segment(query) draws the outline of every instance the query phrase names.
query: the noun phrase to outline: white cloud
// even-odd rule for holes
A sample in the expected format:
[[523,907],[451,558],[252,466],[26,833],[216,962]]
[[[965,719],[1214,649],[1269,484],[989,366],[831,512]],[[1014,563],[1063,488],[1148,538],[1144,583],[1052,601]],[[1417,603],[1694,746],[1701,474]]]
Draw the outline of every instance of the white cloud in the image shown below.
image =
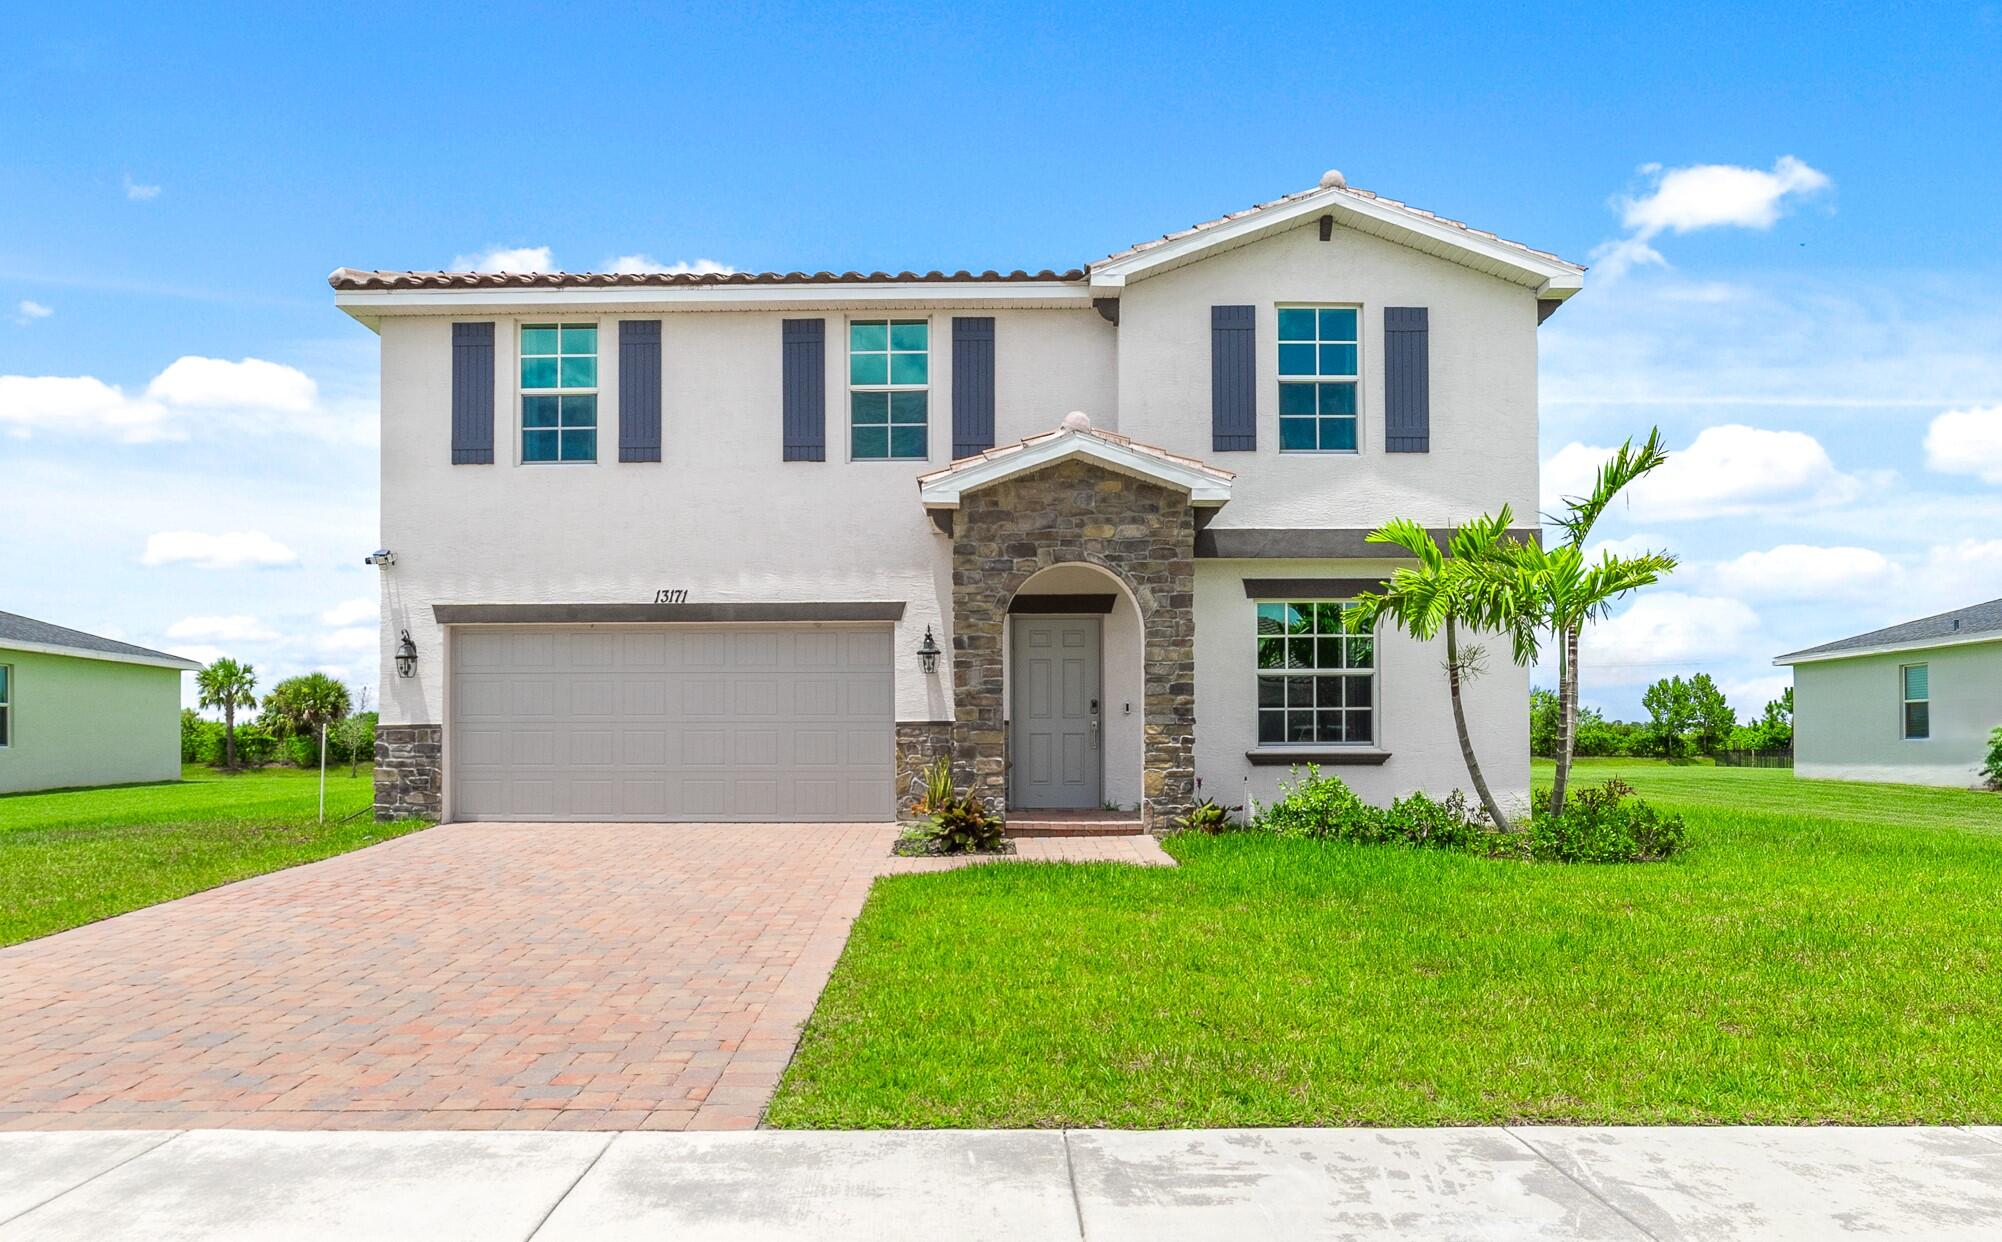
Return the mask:
[[473,272],[541,273],[553,270],[551,249],[547,246],[510,248],[495,247],[474,254],[454,256],[449,270]]
[[1785,544],[1764,551],[1752,550],[1712,568],[1708,576],[1713,588],[1739,598],[1777,600],[1820,601],[1869,598],[1898,585],[1904,579],[1901,567],[1878,551],[1864,547]]
[[1899,602],[1919,608],[1898,619],[1907,619],[2002,597],[2002,539],[1967,538],[1952,543],[1933,546],[1928,550],[1924,564],[1913,576],[1916,591]]
[[1619,557],[1628,557],[1647,552],[1658,552],[1671,550],[1669,542],[1663,535],[1645,532],[1639,532],[1618,538],[1594,540],[1585,546],[1585,555],[1588,560],[1596,562],[1609,552]]
[[176,437],[182,433],[168,426],[168,412],[156,402],[128,397],[121,388],[87,376],[72,377],[0,375],[0,428],[20,437],[37,430],[85,432],[116,435],[129,442]]
[[1740,600],[1655,589],[1636,592],[1633,603],[1619,614],[1587,626],[1581,640],[1580,672],[1583,678],[1596,683],[1643,684],[1679,672],[1702,671],[1700,666],[1740,657],[1760,631],[1759,617]]
[[[1727,424],[1703,429],[1686,448],[1672,452],[1665,464],[1628,487],[1614,507],[1635,521],[1669,521],[1741,514],[1782,507],[1796,508],[1839,504],[1856,496],[1860,481],[1837,470],[1820,442],[1806,433]],[[1542,463],[1542,503],[1547,513],[1562,510],[1564,498],[1589,492],[1597,468],[1614,450],[1572,442]]]
[[216,646],[199,644],[191,645],[176,644],[170,653],[207,665],[227,656],[228,652]]
[[1718,684],[1741,720],[1752,721],[1761,717],[1766,703],[1779,699],[1792,684],[1792,676],[1789,670],[1771,674],[1721,679]]
[[621,274],[642,274],[655,273],[678,274],[727,274],[737,272],[737,268],[704,258],[665,264],[641,252],[617,257],[608,261],[605,271]]
[[1734,165],[1708,164],[1667,169],[1659,164],[1644,165],[1639,171],[1649,184],[1645,193],[1616,200],[1628,237],[1598,246],[1591,254],[1603,278],[1616,278],[1634,266],[1646,264],[1666,266],[1666,260],[1650,243],[1663,232],[1679,234],[1720,227],[1767,230],[1783,215],[1790,200],[1830,188],[1831,178],[1790,155],[1780,157],[1770,171]]
[[1974,475],[1986,483],[2002,485],[2002,404],[1989,407],[1947,411],[1934,418],[1929,425],[1924,442],[1928,468],[1944,473]]
[[321,614],[320,619],[323,624],[336,627],[352,626],[365,621],[375,621],[379,614],[379,604],[376,598],[355,598],[344,602]]
[[262,532],[248,531],[213,534],[191,531],[156,532],[148,537],[140,563],[149,566],[184,564],[206,569],[233,569],[290,565],[299,561],[295,552]]
[[192,639],[234,642],[262,642],[279,638],[278,633],[253,616],[239,614],[223,616],[193,616],[184,618],[169,626],[165,634],[171,639]]
[[161,186],[136,183],[128,172],[123,179],[123,189],[128,201],[149,201],[159,196],[161,192]]
[[379,646],[380,634],[375,626],[354,626],[339,629],[327,634],[318,645],[323,650],[341,651],[374,650]]
[[25,326],[38,320],[50,317],[55,313],[51,307],[33,300],[23,299],[18,303],[16,323]]
[[296,413],[312,409],[317,396],[316,381],[294,367],[253,358],[233,361],[190,355],[178,358],[153,379],[147,388],[147,397],[175,407],[210,409],[259,409]]

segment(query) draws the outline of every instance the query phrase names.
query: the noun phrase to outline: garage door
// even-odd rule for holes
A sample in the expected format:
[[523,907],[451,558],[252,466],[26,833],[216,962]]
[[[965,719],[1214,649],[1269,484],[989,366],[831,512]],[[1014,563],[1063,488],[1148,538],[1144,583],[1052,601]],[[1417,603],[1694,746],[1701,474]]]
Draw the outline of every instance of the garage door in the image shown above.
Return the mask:
[[792,626],[706,627],[701,626],[473,627],[454,631],[448,763],[452,766],[453,818],[498,820],[879,821],[893,818],[893,705],[889,627]]

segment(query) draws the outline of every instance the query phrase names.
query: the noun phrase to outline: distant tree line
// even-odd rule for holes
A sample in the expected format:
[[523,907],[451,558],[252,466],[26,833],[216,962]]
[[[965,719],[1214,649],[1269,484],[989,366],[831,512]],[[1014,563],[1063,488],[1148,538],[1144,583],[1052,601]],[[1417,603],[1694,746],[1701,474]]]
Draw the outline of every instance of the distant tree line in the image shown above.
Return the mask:
[[328,763],[349,765],[351,772],[373,761],[377,713],[369,709],[367,687],[352,693],[341,681],[317,671],[281,680],[262,696],[262,711],[255,718],[239,724],[236,715],[259,708],[255,667],[222,657],[196,674],[200,705],[223,712],[223,721],[209,720],[193,709],[184,709],[181,721],[181,761],[231,769],[281,762],[303,767],[318,767],[323,732]]
[[[1609,720],[1597,709],[1580,705],[1576,720],[1576,753],[1583,756],[1636,756],[1674,759],[1715,755],[1723,751],[1790,752],[1793,740],[1793,689],[1789,686],[1779,698],[1768,702],[1759,716],[1741,722],[1721,689],[1708,674],[1699,673],[1687,679],[1677,676],[1658,680],[1647,688],[1641,700],[1649,719],[1637,722]],[[1530,721],[1531,753],[1548,757],[1558,752],[1561,709],[1557,696],[1549,690],[1532,690]]]

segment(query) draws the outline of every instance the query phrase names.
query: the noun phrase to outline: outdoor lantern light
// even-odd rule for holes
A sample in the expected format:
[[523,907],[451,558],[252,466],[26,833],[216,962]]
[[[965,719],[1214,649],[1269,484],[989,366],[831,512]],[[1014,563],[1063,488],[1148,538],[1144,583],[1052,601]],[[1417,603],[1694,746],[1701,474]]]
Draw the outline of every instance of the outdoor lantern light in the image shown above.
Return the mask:
[[418,657],[415,646],[407,629],[401,631],[401,638],[394,658],[399,676],[406,678],[413,677]]
[[936,672],[941,649],[936,642],[930,626],[928,626],[923,640],[917,651],[922,673],[931,674]]

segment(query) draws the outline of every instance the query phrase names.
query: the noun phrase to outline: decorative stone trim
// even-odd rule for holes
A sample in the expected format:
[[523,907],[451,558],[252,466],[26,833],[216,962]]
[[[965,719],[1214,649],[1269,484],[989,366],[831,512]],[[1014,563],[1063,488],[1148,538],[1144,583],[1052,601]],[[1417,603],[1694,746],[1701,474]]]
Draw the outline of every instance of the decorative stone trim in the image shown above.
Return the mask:
[[379,821],[416,817],[436,819],[442,811],[442,726],[437,724],[379,725],[376,732],[374,817]]
[[952,721],[901,721],[896,723],[895,748],[895,768],[897,811],[900,818],[913,817],[917,792],[922,786],[924,772],[939,758],[952,756]]

